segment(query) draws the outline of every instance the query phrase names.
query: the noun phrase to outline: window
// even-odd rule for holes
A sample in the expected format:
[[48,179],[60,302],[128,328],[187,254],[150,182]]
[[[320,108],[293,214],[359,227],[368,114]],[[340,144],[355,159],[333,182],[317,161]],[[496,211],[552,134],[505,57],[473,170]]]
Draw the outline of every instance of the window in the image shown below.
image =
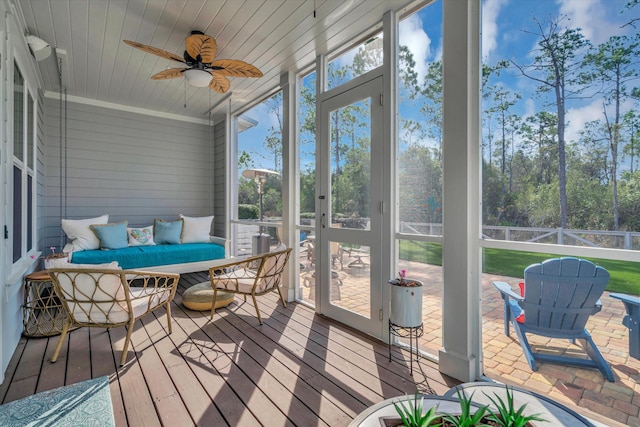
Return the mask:
[[382,53],[383,43],[382,34],[380,33],[369,39],[365,42],[348,50],[329,60],[327,67],[327,90],[337,87],[382,65],[383,61],[383,57]]
[[35,157],[35,128],[34,119],[35,103],[33,98],[27,89],[23,75],[17,63],[14,63],[13,96],[13,187],[12,202],[13,210],[12,239],[13,243],[12,250],[12,262],[16,263],[25,257],[28,252],[34,248],[34,189],[35,177],[34,173]]
[[[442,298],[442,274],[437,274],[442,264],[442,120],[442,2],[437,0],[399,21],[398,72],[398,133],[396,151],[397,158],[396,177],[397,182],[398,252],[397,268],[406,270],[408,277],[420,280],[429,285],[424,290],[423,299],[435,307],[440,307]],[[422,349],[433,355],[437,354],[441,346],[442,326],[441,316],[433,315],[432,310],[423,310],[425,328],[431,331],[421,344]]]
[[640,198],[636,189],[640,181],[637,169],[637,120],[640,103],[634,94],[640,81],[640,47],[635,26],[627,25],[635,11],[626,7],[624,0],[605,2],[598,12],[602,21],[595,27],[574,9],[562,7],[554,2],[505,2],[483,1],[483,27],[492,29],[483,33],[483,103],[482,109],[483,143],[483,234],[490,239],[589,247],[640,250]]
[[298,103],[298,142],[296,146],[298,151],[299,167],[299,208],[297,225],[300,233],[300,246],[298,254],[300,258],[300,280],[296,283],[299,287],[298,293],[299,299],[315,304],[314,288],[310,285],[315,284],[315,247],[314,243],[316,202],[315,195],[316,173],[316,72],[314,71],[301,77],[299,81],[300,89]]
[[[237,254],[263,252],[278,242],[277,227],[281,224],[282,210],[282,117],[282,92],[278,92],[240,115],[238,119],[237,157],[236,162],[238,174],[237,183],[237,195],[236,230]],[[255,235],[268,234],[267,244],[263,238],[256,241]],[[275,223],[273,226],[264,223]]]

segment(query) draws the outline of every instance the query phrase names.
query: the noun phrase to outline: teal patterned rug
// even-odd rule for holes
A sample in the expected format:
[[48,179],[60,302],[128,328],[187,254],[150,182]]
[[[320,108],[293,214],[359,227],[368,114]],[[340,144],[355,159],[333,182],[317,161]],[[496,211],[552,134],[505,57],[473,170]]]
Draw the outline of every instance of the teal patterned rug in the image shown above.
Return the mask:
[[0,406],[0,426],[4,427],[43,426],[73,426],[102,427],[115,426],[113,411],[110,394],[108,377],[104,376],[63,387],[39,393],[16,401],[10,402]]

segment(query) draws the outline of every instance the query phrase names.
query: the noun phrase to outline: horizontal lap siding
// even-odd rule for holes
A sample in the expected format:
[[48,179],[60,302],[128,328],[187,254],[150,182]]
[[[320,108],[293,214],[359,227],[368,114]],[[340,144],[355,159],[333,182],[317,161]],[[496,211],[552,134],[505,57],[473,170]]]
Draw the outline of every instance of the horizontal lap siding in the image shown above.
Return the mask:
[[214,130],[214,176],[214,205],[215,223],[214,230],[216,236],[226,237],[226,226],[227,222],[226,213],[226,159],[225,155],[226,147],[226,137],[225,133],[226,125],[224,121],[215,125]]
[[[145,226],[151,224],[155,218],[174,219],[181,213],[190,216],[212,215],[212,173],[209,168],[213,157],[211,140],[212,135],[208,126],[95,106],[69,102],[67,106],[67,144],[66,185],[66,212],[63,217],[75,219],[93,217],[108,213],[112,222],[127,220],[131,226]],[[48,97],[45,101],[46,122],[47,214],[45,222],[47,239],[45,246],[60,244],[60,130],[59,101]]]

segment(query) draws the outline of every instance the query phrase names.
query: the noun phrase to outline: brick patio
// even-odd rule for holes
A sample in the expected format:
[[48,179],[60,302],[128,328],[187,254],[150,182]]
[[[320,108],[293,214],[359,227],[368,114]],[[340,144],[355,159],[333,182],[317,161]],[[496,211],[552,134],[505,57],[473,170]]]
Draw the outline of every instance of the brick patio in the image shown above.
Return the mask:
[[[602,299],[603,307],[601,312],[591,317],[587,327],[600,351],[610,364],[615,376],[615,383],[607,382],[599,371],[544,363],[540,363],[537,372],[531,371],[525,359],[521,348],[513,331],[510,338],[504,335],[503,306],[499,293],[490,283],[495,280],[508,282],[515,287],[522,279],[484,274],[482,294],[483,302],[483,351],[485,375],[497,381],[523,387],[558,400],[589,418],[610,425],[640,426],[640,361],[628,356],[628,329],[621,324],[624,313],[623,303],[604,294]],[[424,282],[423,296],[424,336],[420,340],[421,350],[436,356],[441,346],[442,296],[442,268],[435,266],[408,262],[398,266],[410,272],[410,276]],[[343,270],[337,271],[332,281],[332,295],[333,303],[358,312],[364,312],[364,308],[369,306],[368,294],[361,292],[363,282],[368,276],[368,270],[361,268],[349,268],[347,261]],[[572,345],[569,341],[530,336],[531,346],[544,346],[558,352],[571,352],[581,350],[578,346]],[[300,283],[306,300],[313,293],[314,281],[307,267],[301,273]]]

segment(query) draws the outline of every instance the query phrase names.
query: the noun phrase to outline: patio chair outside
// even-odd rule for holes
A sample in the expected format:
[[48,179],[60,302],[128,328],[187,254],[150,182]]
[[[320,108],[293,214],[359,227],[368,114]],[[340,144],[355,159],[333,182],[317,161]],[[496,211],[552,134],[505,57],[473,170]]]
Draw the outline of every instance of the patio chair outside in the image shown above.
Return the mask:
[[640,297],[618,293],[611,293],[609,296],[623,302],[626,310],[626,314],[621,323],[629,329],[629,355],[634,358],[640,360]]
[[[612,370],[597,348],[585,326],[590,316],[601,310],[600,299],[610,278],[608,271],[588,261],[571,257],[552,259],[526,267],[524,274],[524,296],[514,292],[509,284],[504,282],[493,282],[494,286],[499,290],[504,301],[504,314],[505,334],[509,336],[509,322],[513,326],[528,363],[533,371],[537,370],[537,362],[546,362],[599,369],[608,381],[614,382]],[[565,338],[574,343],[576,339],[581,339],[588,358],[580,358],[533,351],[527,337],[527,333],[553,338]]]
[[179,279],[179,274],[129,270],[56,268],[49,270],[54,288],[68,314],[66,322],[51,361],[55,363],[70,328],[74,326],[110,328],[120,326],[126,326],[127,332],[119,366],[124,365],[133,327],[136,320],[160,307],[165,306],[167,318],[168,333],[171,333],[171,315],[170,304],[174,297]]
[[[262,320],[255,296],[264,295],[268,293],[277,291],[284,306],[286,307],[286,301],[281,288],[283,284],[283,273],[292,250],[288,248],[251,257],[241,260],[210,268],[209,275],[213,292],[211,315],[211,319],[213,319],[218,290],[243,295],[246,302],[246,295],[251,295],[256,311],[259,322],[262,326]],[[224,274],[218,274],[221,270]]]

